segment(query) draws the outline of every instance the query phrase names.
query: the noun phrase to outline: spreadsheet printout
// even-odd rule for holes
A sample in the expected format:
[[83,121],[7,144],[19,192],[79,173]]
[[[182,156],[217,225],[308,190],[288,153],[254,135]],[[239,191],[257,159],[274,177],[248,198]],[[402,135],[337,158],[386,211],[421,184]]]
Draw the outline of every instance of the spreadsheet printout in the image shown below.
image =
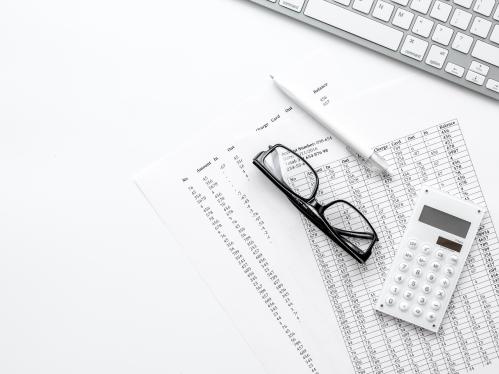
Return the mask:
[[[415,195],[422,185],[432,186],[464,199],[486,206],[458,121],[452,120],[390,141],[375,148],[395,169],[394,176],[380,176],[371,172],[354,157],[349,155],[331,162],[323,153],[328,150],[327,138],[299,146],[295,150],[308,160],[316,170],[320,179],[318,202],[326,203],[334,199],[344,199],[354,204],[372,223],[380,238],[366,264],[360,264],[338,247],[305,218],[301,216],[299,224],[307,239],[301,242],[298,235],[289,235],[289,241],[281,240],[285,235],[273,236],[280,246],[295,248],[298,242],[308,244],[314,258],[316,271],[320,274],[323,290],[329,301],[329,311],[339,327],[354,371],[358,373],[427,372],[435,373],[482,372],[498,373],[499,337],[499,276],[496,269],[499,259],[499,246],[495,229],[489,214],[485,215],[439,332],[435,334],[413,325],[375,311],[373,306],[412,211]],[[267,195],[255,194],[250,197],[256,206],[270,206],[269,212],[284,208],[271,205],[276,199]],[[295,175],[295,181],[302,190],[313,183],[304,175]],[[303,266],[303,258],[299,258],[291,270],[298,274]],[[249,152],[242,143],[238,151],[249,156]],[[271,227],[272,214],[262,215]],[[253,172],[249,175],[250,185],[259,174]],[[305,285],[308,274],[299,279],[301,285]],[[292,226],[288,230],[296,231],[298,226]],[[289,251],[288,261],[294,254]]]

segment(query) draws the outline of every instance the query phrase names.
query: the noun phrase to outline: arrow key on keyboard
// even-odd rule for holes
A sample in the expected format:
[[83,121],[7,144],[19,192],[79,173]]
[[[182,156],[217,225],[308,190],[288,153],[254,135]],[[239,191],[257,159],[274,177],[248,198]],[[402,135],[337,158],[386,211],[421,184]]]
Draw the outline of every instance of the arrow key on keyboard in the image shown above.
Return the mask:
[[464,74],[464,68],[460,66],[450,62],[448,63],[447,64],[445,70],[446,72],[461,78]]
[[470,70],[469,70],[466,75],[466,80],[467,80],[478,85],[483,85],[485,78],[483,75],[476,73]]
[[425,41],[410,35],[407,35],[401,50],[401,53],[407,56],[417,60],[422,61],[424,55],[429,44]]
[[486,87],[491,90],[496,92],[499,93],[499,82],[492,79],[489,79],[487,82]]

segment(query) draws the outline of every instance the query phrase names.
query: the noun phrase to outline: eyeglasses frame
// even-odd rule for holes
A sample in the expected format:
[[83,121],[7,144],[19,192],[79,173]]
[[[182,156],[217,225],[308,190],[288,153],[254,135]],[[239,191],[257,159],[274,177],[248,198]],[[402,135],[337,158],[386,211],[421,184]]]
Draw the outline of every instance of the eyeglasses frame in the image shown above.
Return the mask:
[[[295,152],[281,144],[275,144],[265,151],[260,152],[253,158],[253,164],[280,189],[299,211],[336,244],[348,253],[360,263],[365,263],[372,253],[372,248],[379,239],[376,232],[367,218],[357,208],[347,201],[340,199],[332,201],[325,205],[320,204],[316,199],[316,196],[320,182],[320,178],[314,168],[308,162]],[[313,192],[307,199],[300,196],[277,178],[273,174],[264,164],[264,159],[278,147],[283,148],[297,157],[309,167],[314,174],[316,182]],[[346,204],[356,211],[365,221],[369,226],[373,233],[342,230],[334,227],[328,223],[324,213],[328,208],[337,203],[342,203]],[[365,252],[352,243],[342,238],[342,236],[346,236],[364,239],[370,239],[371,243]]]

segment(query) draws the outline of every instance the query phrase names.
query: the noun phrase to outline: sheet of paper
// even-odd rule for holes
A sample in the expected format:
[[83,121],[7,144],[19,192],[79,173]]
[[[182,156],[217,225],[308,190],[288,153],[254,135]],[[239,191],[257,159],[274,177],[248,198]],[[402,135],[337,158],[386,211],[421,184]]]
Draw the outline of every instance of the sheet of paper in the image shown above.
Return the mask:
[[[332,360],[319,352],[309,329],[303,328],[296,300],[303,300],[298,286],[293,284],[292,279],[273,257],[273,252],[268,250],[271,242],[263,221],[242,196],[238,195],[224,174],[225,165],[241,168],[236,159],[232,159],[233,163],[224,162],[225,153],[230,151],[230,145],[223,147],[213,147],[212,143],[209,150],[203,149],[200,144],[195,150],[189,149],[177,155],[174,160],[164,160],[143,173],[138,179],[139,186],[158,214],[188,251],[191,259],[219,301],[268,372],[302,372],[307,373],[330,372],[333,368]],[[298,114],[284,106],[279,121],[283,124],[287,116],[297,118]],[[248,226],[240,216],[246,214],[256,226]]]
[[[253,191],[249,198],[254,206],[258,208],[272,232],[276,247],[287,248],[286,261],[307,295],[314,294],[318,312],[328,311],[315,321],[324,326],[324,318],[336,321],[350,358],[352,372],[464,372],[474,370],[493,373],[498,370],[499,338],[497,332],[499,325],[499,282],[496,265],[499,260],[499,247],[494,227],[489,214],[485,217],[440,331],[437,335],[374,311],[373,305],[412,210],[415,194],[422,184],[427,184],[486,206],[464,139],[456,119],[391,140],[376,148],[398,171],[397,176],[386,179],[371,173],[354,158],[348,155],[332,162],[328,156],[324,158],[327,142],[324,138],[306,142],[303,147],[296,149],[317,169],[321,182],[318,193],[319,201],[326,202],[342,198],[355,204],[372,221],[381,239],[368,263],[361,265],[336,246],[320,231],[304,218],[293,212],[289,202],[278,190],[265,188],[270,182],[256,170],[250,171],[246,188]],[[238,148],[240,159],[249,159],[253,152],[249,142],[242,142]],[[329,345],[331,355],[337,349],[334,338],[323,337],[322,344]],[[283,212],[274,220],[276,211]]]

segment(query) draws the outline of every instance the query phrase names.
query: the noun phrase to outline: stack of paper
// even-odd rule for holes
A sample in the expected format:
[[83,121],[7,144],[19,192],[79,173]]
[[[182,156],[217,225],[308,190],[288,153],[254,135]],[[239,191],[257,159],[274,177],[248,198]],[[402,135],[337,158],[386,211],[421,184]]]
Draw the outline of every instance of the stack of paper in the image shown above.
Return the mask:
[[[479,369],[491,373],[499,370],[499,277],[496,268],[499,258],[499,247],[494,227],[489,214],[485,218],[439,333],[435,334],[374,311],[373,305],[412,210],[414,195],[422,184],[433,185],[455,195],[486,205],[461,129],[458,110],[452,116],[450,107],[439,112],[445,119],[432,112],[433,122],[407,121],[401,126],[395,109],[390,121],[380,108],[410,87],[416,88],[422,81],[411,77],[377,86],[376,90],[351,90],[346,97],[339,98],[333,82],[336,73],[310,76],[307,84],[319,86],[326,82],[336,100],[338,115],[346,115],[361,105],[368,110],[358,114],[356,125],[372,139],[372,144],[397,172],[390,177],[371,173],[338,142],[313,121],[270,87],[260,99],[248,102],[237,112],[237,119],[253,133],[239,138],[221,139],[219,144],[198,142],[186,145],[179,153],[159,161],[138,176],[137,183],[160,217],[181,243],[223,307],[269,373],[312,373],[465,372]],[[364,212],[379,234],[380,240],[368,262],[362,265],[338,248],[299,213],[286,198],[252,164],[252,157],[276,143],[285,144],[305,157],[318,172],[320,179],[318,198],[324,202],[342,198],[351,202]],[[227,127],[234,121],[234,116],[228,116]]]

